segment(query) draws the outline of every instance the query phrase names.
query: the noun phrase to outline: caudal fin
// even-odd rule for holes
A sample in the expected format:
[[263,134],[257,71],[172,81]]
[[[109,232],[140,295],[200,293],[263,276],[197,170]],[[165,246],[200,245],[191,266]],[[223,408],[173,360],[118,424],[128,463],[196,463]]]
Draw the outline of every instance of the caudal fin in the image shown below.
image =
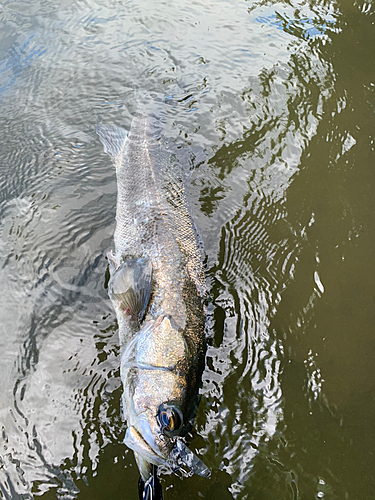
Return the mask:
[[99,124],[96,129],[96,133],[98,134],[101,141],[104,147],[104,151],[111,156],[112,159],[115,159],[122,152],[127,136],[127,131],[119,126],[111,125]]

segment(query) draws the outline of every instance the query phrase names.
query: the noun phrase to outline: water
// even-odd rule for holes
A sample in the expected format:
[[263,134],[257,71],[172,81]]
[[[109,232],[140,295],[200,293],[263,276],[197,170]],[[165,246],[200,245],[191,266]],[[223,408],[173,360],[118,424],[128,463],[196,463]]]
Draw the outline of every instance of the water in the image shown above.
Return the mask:
[[0,5],[0,357],[1,392],[0,397],[0,497],[7,499],[67,499],[136,498],[138,473],[132,455],[121,442],[126,431],[120,413],[119,353],[115,317],[105,289],[106,252],[113,247],[116,194],[115,172],[94,131],[98,121],[129,127],[138,96],[148,93],[179,93],[180,103],[169,107],[167,134],[176,147],[205,148],[205,161],[192,169],[191,203],[205,246],[212,304],[207,330],[211,338],[197,423],[191,445],[212,469],[212,479],[164,477],[165,498],[250,499],[373,499],[375,486],[374,375],[373,299],[374,295],[374,103],[375,73],[374,4],[362,1],[254,2],[240,0],[146,2],[148,1],[3,1]]

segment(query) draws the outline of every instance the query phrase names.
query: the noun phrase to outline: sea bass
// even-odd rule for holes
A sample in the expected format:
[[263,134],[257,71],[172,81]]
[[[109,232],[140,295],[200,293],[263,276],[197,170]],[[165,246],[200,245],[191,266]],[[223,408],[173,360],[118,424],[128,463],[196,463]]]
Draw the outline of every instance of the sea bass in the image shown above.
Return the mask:
[[185,173],[166,145],[163,136],[163,111],[159,117],[150,112],[135,114],[129,134],[123,129],[115,126],[101,125],[97,128],[98,135],[116,168],[118,194],[115,232],[114,236],[115,252],[107,254],[111,277],[108,285],[109,295],[115,309],[118,322],[121,350],[121,376],[123,387],[122,404],[127,427],[124,443],[133,450],[143,481],[148,481],[153,473],[154,466],[162,466],[175,471],[181,468],[186,471],[208,477],[210,472],[200,459],[190,451],[182,439],[192,428],[199,401],[199,394],[206,350],[204,301],[206,292],[202,255],[191,215],[185,187]]

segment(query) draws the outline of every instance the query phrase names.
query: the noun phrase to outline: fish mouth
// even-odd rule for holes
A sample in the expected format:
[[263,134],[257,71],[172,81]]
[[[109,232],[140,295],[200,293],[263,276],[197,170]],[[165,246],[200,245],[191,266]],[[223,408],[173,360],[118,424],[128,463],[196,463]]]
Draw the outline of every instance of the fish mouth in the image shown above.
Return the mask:
[[196,474],[202,477],[209,478],[211,474],[210,469],[205,465],[201,459],[190,450],[181,438],[176,438],[173,446],[167,458],[164,458],[156,448],[156,442],[154,447],[149,444],[137,430],[134,426],[129,426],[124,439],[124,444],[134,451],[137,455],[147,462],[159,466],[163,466],[175,473],[180,471],[187,475],[191,475]]
[[146,441],[142,435],[134,426],[130,426],[127,430],[124,440],[124,444],[131,449],[145,460],[150,463],[158,466],[162,465],[166,465],[167,460],[158,451],[156,444],[154,440],[153,441],[154,446],[152,446]]

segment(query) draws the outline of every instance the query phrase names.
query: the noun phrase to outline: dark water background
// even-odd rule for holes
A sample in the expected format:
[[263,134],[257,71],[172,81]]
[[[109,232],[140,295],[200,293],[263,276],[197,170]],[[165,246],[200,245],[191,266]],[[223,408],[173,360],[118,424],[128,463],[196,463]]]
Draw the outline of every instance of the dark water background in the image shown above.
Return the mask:
[[116,193],[115,172],[94,131],[99,120],[129,127],[137,96],[149,91],[168,95],[177,85],[184,100],[169,109],[168,135],[178,147],[191,146],[206,149],[206,161],[192,170],[191,197],[193,210],[204,240],[213,305],[208,329],[213,338],[208,352],[202,399],[192,445],[212,469],[212,479],[164,477],[165,499],[368,500],[375,498],[375,362],[374,301],[375,284],[374,109],[375,69],[374,2],[354,1],[299,1],[189,0],[174,1],[65,0],[7,0],[0,3],[0,421],[0,499],[135,499],[138,474],[132,455],[121,442],[126,431],[121,420],[118,346],[115,316],[105,290],[106,252],[113,247]]

